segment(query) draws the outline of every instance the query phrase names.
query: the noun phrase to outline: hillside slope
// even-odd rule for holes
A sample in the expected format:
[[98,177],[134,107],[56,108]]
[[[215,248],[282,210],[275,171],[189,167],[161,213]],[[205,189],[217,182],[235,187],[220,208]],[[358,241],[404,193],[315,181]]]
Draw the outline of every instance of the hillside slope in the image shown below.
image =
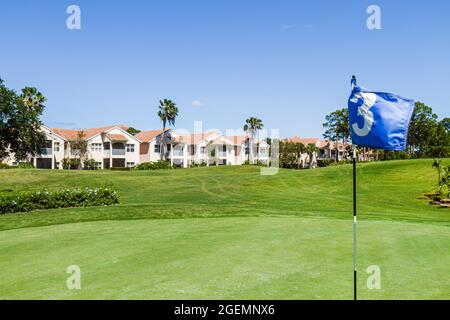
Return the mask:
[[[0,170],[1,189],[30,190],[45,187],[52,190],[68,187],[112,184],[119,190],[121,197],[121,204],[114,207],[47,210],[32,213],[0,216],[0,230],[22,227],[98,220],[199,217],[280,215],[317,216],[347,219],[352,216],[352,185],[350,165],[314,169],[310,170],[281,170],[275,176],[261,176],[259,168],[250,166],[197,168],[180,170],[116,172],[111,171]],[[436,179],[436,174],[431,166],[431,160],[409,160],[358,164],[358,210],[360,219],[383,219],[450,224],[449,210],[432,207],[420,196],[431,190]]]

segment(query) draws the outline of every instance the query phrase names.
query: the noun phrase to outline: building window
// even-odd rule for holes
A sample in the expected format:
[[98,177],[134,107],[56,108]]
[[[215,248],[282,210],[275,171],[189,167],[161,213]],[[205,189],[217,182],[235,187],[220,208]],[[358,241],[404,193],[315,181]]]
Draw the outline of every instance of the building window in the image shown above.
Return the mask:
[[55,152],[59,152],[60,150],[60,142],[54,142],[54,150]]
[[135,166],[135,162],[127,162],[127,168],[133,168]]
[[154,147],[154,153],[160,153],[161,151],[161,146],[159,144],[155,144]]
[[94,152],[100,152],[102,149],[102,144],[100,143],[92,143],[91,146],[91,151]]
[[206,154],[206,147],[203,146],[203,148],[202,146],[200,152],[201,150],[201,154]]
[[135,145],[133,144],[127,144],[126,147],[126,151],[129,152],[134,152],[135,150]]

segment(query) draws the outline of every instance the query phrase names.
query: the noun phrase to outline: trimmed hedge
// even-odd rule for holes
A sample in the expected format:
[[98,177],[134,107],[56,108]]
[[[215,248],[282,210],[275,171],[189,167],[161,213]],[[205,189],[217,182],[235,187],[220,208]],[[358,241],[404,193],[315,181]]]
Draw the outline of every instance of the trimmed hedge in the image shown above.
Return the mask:
[[153,170],[168,169],[172,169],[172,167],[168,161],[160,161],[162,160],[155,162],[148,162],[142,163],[134,167],[134,169],[139,170]]
[[119,203],[119,197],[117,192],[113,189],[105,187],[99,188],[83,188],[69,189],[58,191],[11,192],[0,193],[0,214],[12,213],[57,208],[77,207],[100,206],[104,206],[113,205]]

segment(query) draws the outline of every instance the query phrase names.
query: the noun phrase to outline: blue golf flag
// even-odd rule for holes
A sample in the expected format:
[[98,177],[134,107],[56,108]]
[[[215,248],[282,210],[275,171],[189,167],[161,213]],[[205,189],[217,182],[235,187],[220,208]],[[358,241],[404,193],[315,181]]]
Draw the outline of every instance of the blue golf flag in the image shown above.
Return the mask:
[[353,90],[349,98],[348,105],[349,119],[352,137],[352,142],[356,145],[378,149],[391,150],[402,150],[406,149],[406,145],[409,125],[414,108],[414,101],[389,93],[373,92],[356,85],[356,80],[352,79]]

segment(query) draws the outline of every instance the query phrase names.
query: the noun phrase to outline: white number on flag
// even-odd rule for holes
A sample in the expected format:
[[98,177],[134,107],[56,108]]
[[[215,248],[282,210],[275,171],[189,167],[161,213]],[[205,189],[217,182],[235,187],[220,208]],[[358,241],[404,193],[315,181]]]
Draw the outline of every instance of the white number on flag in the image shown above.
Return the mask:
[[363,137],[368,135],[372,128],[374,120],[374,115],[369,109],[375,104],[376,100],[376,96],[374,93],[360,92],[356,92],[353,96],[350,101],[354,103],[357,103],[359,99],[363,99],[363,103],[358,109],[358,115],[363,117],[364,121],[364,125],[360,129],[357,123],[352,123],[352,127],[356,135]]

